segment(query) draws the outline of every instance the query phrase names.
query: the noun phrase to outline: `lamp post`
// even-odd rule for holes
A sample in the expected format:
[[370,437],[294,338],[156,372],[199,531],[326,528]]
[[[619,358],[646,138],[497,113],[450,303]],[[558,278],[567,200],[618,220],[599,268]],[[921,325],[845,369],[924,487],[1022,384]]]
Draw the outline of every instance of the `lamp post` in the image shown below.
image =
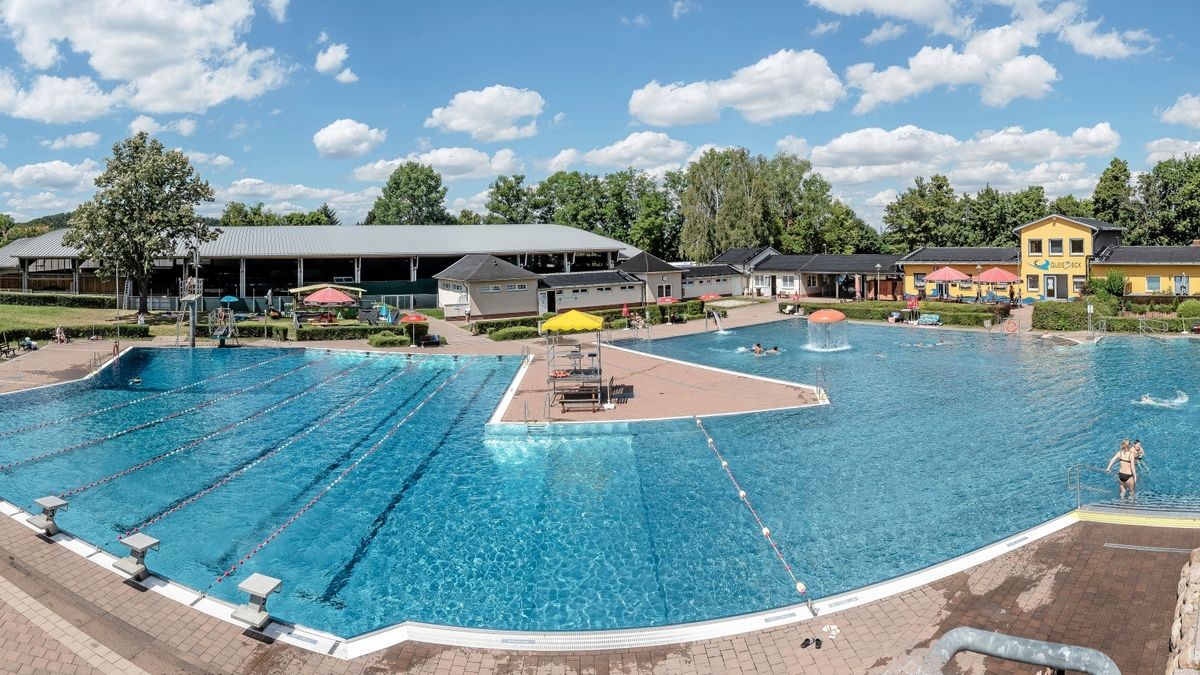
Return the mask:
[[982,264],[977,264],[975,268],[975,281],[977,303],[981,298],[981,291],[979,279],[982,271]]
[[880,301],[880,280],[881,264],[876,262],[875,266],[876,276],[875,301]]

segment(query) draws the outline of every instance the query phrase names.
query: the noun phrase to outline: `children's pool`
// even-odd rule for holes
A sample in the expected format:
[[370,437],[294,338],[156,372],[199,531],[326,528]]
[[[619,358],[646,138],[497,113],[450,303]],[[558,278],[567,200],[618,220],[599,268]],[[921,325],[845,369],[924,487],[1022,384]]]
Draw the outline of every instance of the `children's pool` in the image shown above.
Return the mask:
[[[691,420],[633,424],[561,426],[541,435],[484,426],[520,365],[517,358],[380,355],[258,348],[234,350],[135,349],[90,380],[0,397],[0,496],[29,510],[40,495],[66,494],[71,507],[58,518],[63,528],[114,553],[124,553],[116,537],[138,529],[163,541],[147,561],[154,572],[229,600],[243,600],[235,585],[254,571],[283,578],[284,590],[270,601],[274,616],[348,637],[406,620],[472,627],[532,630],[573,630],[655,626],[728,616],[795,603],[799,597]],[[812,382],[818,366],[829,380],[832,406],[705,419],[705,424],[812,596],[827,596],[940,562],[1062,513],[1074,505],[1062,482],[1067,467],[1076,462],[1105,463],[1123,434],[1144,440],[1150,469],[1142,489],[1186,495],[1196,471],[1197,407],[1175,393],[1197,391],[1199,345],[1183,340],[1107,339],[1096,346],[1056,348],[1028,338],[852,325],[849,351],[824,354],[803,351],[805,324],[791,321],[718,335],[708,334],[648,344],[653,353],[800,382]],[[736,349],[756,342],[781,345],[782,355],[756,358]],[[1133,403],[1144,393],[1172,402],[1170,408]]]

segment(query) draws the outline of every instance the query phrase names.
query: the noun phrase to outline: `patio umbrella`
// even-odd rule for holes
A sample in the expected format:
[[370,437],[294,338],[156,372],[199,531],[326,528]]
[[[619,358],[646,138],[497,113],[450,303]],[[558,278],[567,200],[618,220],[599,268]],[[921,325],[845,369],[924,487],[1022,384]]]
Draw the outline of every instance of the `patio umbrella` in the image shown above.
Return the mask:
[[707,301],[718,300],[722,297],[719,293],[707,293],[700,296],[699,300],[707,302]]
[[1020,277],[1012,273],[997,267],[993,267],[983,272],[978,276],[978,280],[983,283],[1015,283],[1020,281]]
[[337,306],[342,305],[347,306],[355,304],[357,301],[346,293],[334,288],[325,288],[307,296],[303,300],[304,305],[322,305]]
[[220,303],[221,302],[227,305],[236,302],[240,299],[231,295],[226,295],[220,299]]
[[399,319],[400,323],[412,324],[412,342],[415,346],[415,325],[418,323],[423,323],[427,321],[427,319],[424,315],[418,314],[407,314]]
[[627,303],[624,303],[622,309],[622,316],[627,318],[630,314]]
[[951,267],[947,266],[938,269],[933,272],[926,275],[925,280],[941,283],[963,281],[970,280],[969,276]]
[[657,300],[657,304],[664,305],[674,304],[679,302],[679,299],[674,297],[666,296],[667,297],[662,297]]

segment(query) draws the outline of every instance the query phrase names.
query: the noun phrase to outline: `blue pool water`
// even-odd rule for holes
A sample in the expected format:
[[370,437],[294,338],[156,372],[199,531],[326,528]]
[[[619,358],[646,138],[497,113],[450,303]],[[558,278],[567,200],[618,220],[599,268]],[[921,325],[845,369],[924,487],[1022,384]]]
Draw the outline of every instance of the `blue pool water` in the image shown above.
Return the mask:
[[[135,350],[92,380],[0,398],[0,496],[29,509],[34,498],[79,489],[60,518],[63,528],[119,554],[118,535],[140,525],[164,544],[148,558],[153,571],[235,602],[237,583],[256,570],[286,580],[270,607],[283,619],[350,636],[408,619],[463,626],[539,630],[652,626],[728,616],[797,602],[796,593],[692,421],[560,427],[539,436],[483,428],[520,364],[517,359],[388,356],[243,348],[239,350]],[[651,343],[649,352],[806,383],[820,366],[830,382],[832,406],[706,419],[706,425],[795,568],[818,598],[943,561],[1064,512],[1074,500],[1063,488],[1063,473],[1072,462],[1106,463],[1122,434],[1143,438],[1151,468],[1142,488],[1166,494],[1187,493],[1195,471],[1198,409],[1191,401],[1172,409],[1134,404],[1144,392],[1163,399],[1200,392],[1194,368],[1200,349],[1194,342],[1110,338],[1096,346],[1061,348],[1018,337],[851,325],[849,351],[823,354],[804,351],[804,323],[795,321]],[[781,345],[783,355],[758,358],[735,350],[752,342]],[[221,583],[213,582],[298,513],[299,517]],[[80,414],[149,396],[153,398],[87,418]],[[149,461],[139,470],[88,486]]]

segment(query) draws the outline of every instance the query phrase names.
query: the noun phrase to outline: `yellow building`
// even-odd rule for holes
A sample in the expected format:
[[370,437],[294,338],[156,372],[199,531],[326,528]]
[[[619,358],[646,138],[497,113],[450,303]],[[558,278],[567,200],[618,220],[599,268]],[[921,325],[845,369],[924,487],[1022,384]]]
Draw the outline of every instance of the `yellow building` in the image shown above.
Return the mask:
[[1014,230],[1020,238],[1020,273],[1025,297],[1037,299],[1071,299],[1081,296],[1090,273],[1090,264],[1094,255],[1105,254],[1119,245],[1123,228],[1097,219],[1067,217],[1054,214],[1026,224]]
[[1189,246],[1118,246],[1102,253],[1091,262],[1092,276],[1104,276],[1113,271],[1121,272],[1126,278],[1125,295],[1130,296],[1190,296],[1193,280],[1200,282],[1200,240]]
[[[1002,247],[921,247],[900,259],[899,263],[904,271],[904,295],[933,299],[946,299],[987,297],[990,292],[1002,297],[1008,297],[1008,287],[1003,285],[976,284],[974,280],[983,272],[996,266],[1013,274],[1019,274],[1019,253],[1016,248]],[[949,283],[925,282],[925,276],[937,269],[949,266],[970,278],[964,281]]]

